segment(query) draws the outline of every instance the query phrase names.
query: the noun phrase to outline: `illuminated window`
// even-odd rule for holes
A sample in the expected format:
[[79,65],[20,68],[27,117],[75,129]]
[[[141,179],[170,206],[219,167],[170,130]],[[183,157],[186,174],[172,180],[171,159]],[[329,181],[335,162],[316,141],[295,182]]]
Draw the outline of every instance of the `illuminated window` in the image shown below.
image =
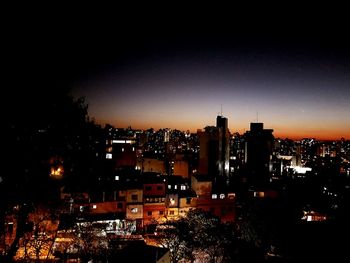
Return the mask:
[[264,192],[254,192],[254,197],[264,197]]
[[115,180],[119,180],[119,176],[116,175],[115,178]]
[[186,190],[186,186],[185,185],[181,185],[181,190]]
[[111,153],[113,149],[112,147],[107,147],[106,150],[106,152]]
[[173,205],[175,204],[175,199],[171,198],[170,199],[170,204]]
[[212,194],[212,199],[217,199],[217,194]]
[[175,184],[174,189],[177,189],[177,185],[176,186]]
[[106,153],[106,159],[112,159],[112,154],[110,153]]
[[229,199],[234,199],[235,197],[235,193],[229,193],[228,196]]
[[51,171],[50,176],[56,179],[58,179],[62,178],[63,174],[63,168],[62,166],[57,168],[53,167],[52,166]]
[[131,213],[137,213],[138,212],[138,208],[131,208]]
[[225,194],[220,194],[220,199],[224,199],[225,198]]
[[121,148],[121,151],[124,152],[124,148]]
[[171,189],[171,185],[168,185],[168,189]]
[[97,205],[93,205],[92,208],[95,209],[97,208]]

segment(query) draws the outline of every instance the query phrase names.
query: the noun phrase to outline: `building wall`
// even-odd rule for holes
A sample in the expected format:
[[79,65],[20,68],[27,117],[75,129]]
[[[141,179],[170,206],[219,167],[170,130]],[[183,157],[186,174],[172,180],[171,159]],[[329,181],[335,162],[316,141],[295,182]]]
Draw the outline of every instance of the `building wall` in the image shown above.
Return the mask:
[[195,208],[197,205],[197,197],[180,197],[179,200],[179,206],[180,210],[182,208]]
[[166,199],[166,203],[167,207],[178,207],[179,203],[179,201],[178,194],[167,194]]
[[129,203],[142,203],[143,201],[143,190],[141,189],[128,189],[126,192],[126,202]]
[[202,174],[207,174],[208,172],[208,146],[209,136],[203,131],[197,131],[197,133],[199,137],[200,146],[199,159],[199,173]]
[[143,204],[127,204],[126,209],[126,219],[132,220],[133,219],[142,219],[143,217]]
[[151,222],[152,224],[154,220],[159,222],[160,223],[165,221],[166,213],[166,208],[164,203],[157,203],[153,204],[147,203],[148,204],[144,204],[143,211],[143,215],[144,225],[150,224]]
[[179,208],[177,207],[168,207],[167,210],[166,216],[168,220],[173,220],[178,218],[179,214]]
[[121,144],[117,143],[119,144],[113,144],[113,158],[115,161],[115,166],[117,167],[121,167],[128,166],[135,167],[136,165],[136,156],[135,145],[126,143],[125,144]]
[[165,164],[164,161],[156,159],[148,158],[144,158],[142,162],[141,168],[142,166],[143,168],[143,172],[156,172],[162,174],[166,174]]
[[143,217],[143,190],[141,189],[128,189],[126,192],[126,218],[129,219],[142,219]]
[[212,126],[207,126],[204,131],[198,131],[199,138],[200,142],[199,165],[199,173],[208,175],[209,174],[215,177],[227,177],[229,174],[229,142],[230,134],[228,128],[228,119],[222,116],[217,116],[217,123],[216,127]]
[[126,209],[126,205],[125,201],[114,201],[110,202],[106,202],[90,203],[90,212],[94,214],[107,213],[125,213]]
[[165,196],[165,184],[163,183],[153,183],[151,184],[144,184],[143,191],[144,196]]
[[272,151],[273,141],[274,143],[273,130],[271,129],[263,129],[263,123],[251,123],[250,130],[245,133],[246,139],[246,153],[247,151],[246,161],[249,177],[248,181],[253,185],[257,187],[265,187],[268,182],[270,170]]
[[197,177],[192,176],[191,179],[191,184],[192,188],[198,196],[207,196],[211,194],[212,186],[212,182],[208,181],[199,181],[195,178]]
[[203,198],[198,198],[196,208],[205,211],[209,212],[214,215],[219,217],[222,222],[231,222],[235,221],[235,200],[226,197],[222,199],[218,198],[219,199],[214,199],[207,197],[201,197]]
[[181,160],[178,160],[174,161],[174,166],[173,175],[179,175],[188,178],[189,175],[188,170],[189,169],[188,162],[186,161]]

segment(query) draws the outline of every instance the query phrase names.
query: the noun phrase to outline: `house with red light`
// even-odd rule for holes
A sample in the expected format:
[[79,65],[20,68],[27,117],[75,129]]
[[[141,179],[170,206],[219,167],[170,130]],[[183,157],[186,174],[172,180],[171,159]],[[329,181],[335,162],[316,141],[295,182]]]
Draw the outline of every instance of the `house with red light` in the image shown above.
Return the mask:
[[165,196],[166,186],[166,177],[161,175],[158,173],[147,172],[142,174],[143,188],[144,203],[143,204],[143,221],[144,225],[146,225],[157,222],[161,223],[165,221],[166,211],[165,200],[166,200]]

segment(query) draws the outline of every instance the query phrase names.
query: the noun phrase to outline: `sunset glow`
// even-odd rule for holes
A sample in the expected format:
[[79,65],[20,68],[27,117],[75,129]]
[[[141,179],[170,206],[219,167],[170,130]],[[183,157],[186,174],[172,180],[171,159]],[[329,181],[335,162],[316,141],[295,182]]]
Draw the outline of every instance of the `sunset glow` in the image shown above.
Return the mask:
[[167,128],[195,131],[209,125],[214,125],[213,120],[217,114],[222,114],[229,118],[229,131],[242,133],[249,128],[249,123],[257,120],[265,123],[266,127],[274,129],[275,136],[297,139],[305,137],[314,137],[320,139],[339,139],[350,135],[350,122],[348,121],[350,89],[350,73],[343,60],[339,59],[335,61],[323,54],[313,51],[307,55],[299,53],[290,47],[284,54],[281,49],[273,50],[258,46],[254,49],[241,47],[224,49],[207,47],[199,51],[188,49],[174,51],[176,46],[172,44],[171,49],[161,55],[154,51],[144,52],[141,58],[123,63],[118,61],[101,74],[85,76],[74,83],[74,96],[85,96],[89,105],[89,114],[102,124],[108,123],[118,127],[131,127],[136,129]]

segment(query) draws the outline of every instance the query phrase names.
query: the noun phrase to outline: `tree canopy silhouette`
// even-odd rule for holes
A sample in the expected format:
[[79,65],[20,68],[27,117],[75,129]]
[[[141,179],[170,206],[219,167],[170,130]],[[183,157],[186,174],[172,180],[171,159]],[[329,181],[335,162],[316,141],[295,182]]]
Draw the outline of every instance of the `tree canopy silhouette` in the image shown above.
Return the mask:
[[[68,90],[64,89],[54,89],[50,92],[46,91],[39,94],[32,95],[26,100],[18,101],[18,110],[11,114],[10,120],[6,123],[8,144],[6,151],[6,172],[3,177],[3,184],[12,190],[20,190],[26,192],[31,192],[38,187],[44,190],[48,185],[50,177],[50,168],[57,166],[62,165],[64,178],[76,182],[83,178],[87,178],[91,177],[94,155],[94,151],[99,129],[88,117],[88,107],[84,98],[80,98],[76,99],[69,95]],[[41,191],[40,198],[43,198],[43,191]]]

